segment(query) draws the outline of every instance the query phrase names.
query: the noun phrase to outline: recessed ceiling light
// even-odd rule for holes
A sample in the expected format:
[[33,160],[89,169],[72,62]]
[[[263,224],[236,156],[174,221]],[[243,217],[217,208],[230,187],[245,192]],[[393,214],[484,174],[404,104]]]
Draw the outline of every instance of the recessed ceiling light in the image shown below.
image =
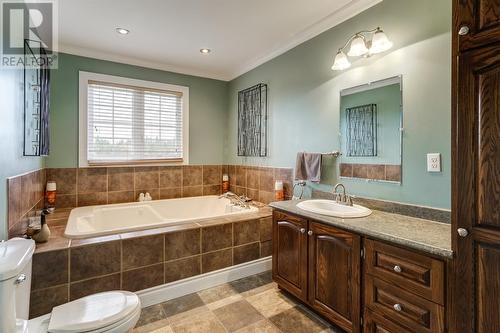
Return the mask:
[[203,54],[208,54],[212,51],[211,50],[207,48],[204,48],[200,49],[200,52]]
[[120,34],[125,35],[129,34],[131,32],[127,29],[121,28],[116,28],[116,32]]

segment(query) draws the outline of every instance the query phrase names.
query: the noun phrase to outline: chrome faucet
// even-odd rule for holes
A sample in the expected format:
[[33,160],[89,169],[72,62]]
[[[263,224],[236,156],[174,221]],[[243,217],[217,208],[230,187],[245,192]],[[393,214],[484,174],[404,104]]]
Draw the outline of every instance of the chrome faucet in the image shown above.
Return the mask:
[[[336,202],[340,204],[349,206],[353,206],[352,196],[347,194],[346,195],[346,190],[344,185],[340,183],[336,184],[333,190],[334,199]],[[337,190],[340,186],[342,189],[342,193],[338,193]]]
[[230,200],[233,205],[245,208],[249,208],[248,199],[247,197],[243,196],[238,196],[237,194],[228,191],[228,192],[225,193],[219,196],[219,198],[226,198]]

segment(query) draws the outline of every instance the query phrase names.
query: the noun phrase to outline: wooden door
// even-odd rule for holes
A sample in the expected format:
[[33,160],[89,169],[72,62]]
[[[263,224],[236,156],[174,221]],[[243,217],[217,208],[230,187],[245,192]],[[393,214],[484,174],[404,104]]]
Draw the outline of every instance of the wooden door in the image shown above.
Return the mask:
[[458,35],[459,49],[463,51],[469,49],[478,47],[493,43],[500,39],[500,0],[454,0],[454,5],[453,10],[455,23],[454,24],[455,29],[454,33]]
[[454,116],[454,134],[452,218],[452,234],[453,248],[456,254],[451,275],[452,294],[449,303],[453,310],[450,319],[450,332],[487,333],[500,332],[500,139],[500,40],[496,44],[462,53],[458,56],[458,68],[456,102]]
[[349,332],[360,332],[360,262],[361,258],[360,249],[360,237],[333,227],[323,225],[318,223],[310,222],[308,231],[309,239],[309,285],[308,302],[316,310],[335,324]]
[[307,297],[307,220],[290,215],[275,211],[273,223],[273,278],[278,285],[300,299],[306,301]]

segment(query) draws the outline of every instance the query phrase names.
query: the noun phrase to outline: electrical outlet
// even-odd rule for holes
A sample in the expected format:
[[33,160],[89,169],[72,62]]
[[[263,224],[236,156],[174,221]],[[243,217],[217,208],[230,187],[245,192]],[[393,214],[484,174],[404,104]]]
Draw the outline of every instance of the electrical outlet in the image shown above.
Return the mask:
[[428,153],[427,156],[427,171],[430,172],[441,172],[441,158],[440,153]]

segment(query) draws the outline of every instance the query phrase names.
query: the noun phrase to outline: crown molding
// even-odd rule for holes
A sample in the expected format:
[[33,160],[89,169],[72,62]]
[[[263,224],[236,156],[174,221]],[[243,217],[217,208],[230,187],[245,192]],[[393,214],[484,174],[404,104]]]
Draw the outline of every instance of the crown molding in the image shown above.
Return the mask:
[[295,35],[290,41],[279,46],[264,56],[245,64],[240,68],[232,73],[230,81],[263,64],[305,42],[353,17],[371,7],[383,1],[384,0],[356,0],[344,6],[338,10],[308,27]]
[[154,62],[129,56],[110,53],[63,43],[59,43],[59,52],[131,65],[189,75],[225,81],[230,81],[279,56],[308,40],[355,16],[367,9],[383,1],[384,0],[355,0],[296,34],[291,39],[284,43],[269,51],[266,55],[259,57],[244,64],[235,70],[230,72],[213,72],[192,68],[172,65],[167,63]]
[[230,76],[222,73],[214,73],[191,68],[172,65],[165,63],[154,62],[129,56],[110,53],[88,48],[85,48],[68,44],[59,43],[58,52],[79,56],[102,60],[136,66],[182,74],[200,77],[225,81],[230,81]]

